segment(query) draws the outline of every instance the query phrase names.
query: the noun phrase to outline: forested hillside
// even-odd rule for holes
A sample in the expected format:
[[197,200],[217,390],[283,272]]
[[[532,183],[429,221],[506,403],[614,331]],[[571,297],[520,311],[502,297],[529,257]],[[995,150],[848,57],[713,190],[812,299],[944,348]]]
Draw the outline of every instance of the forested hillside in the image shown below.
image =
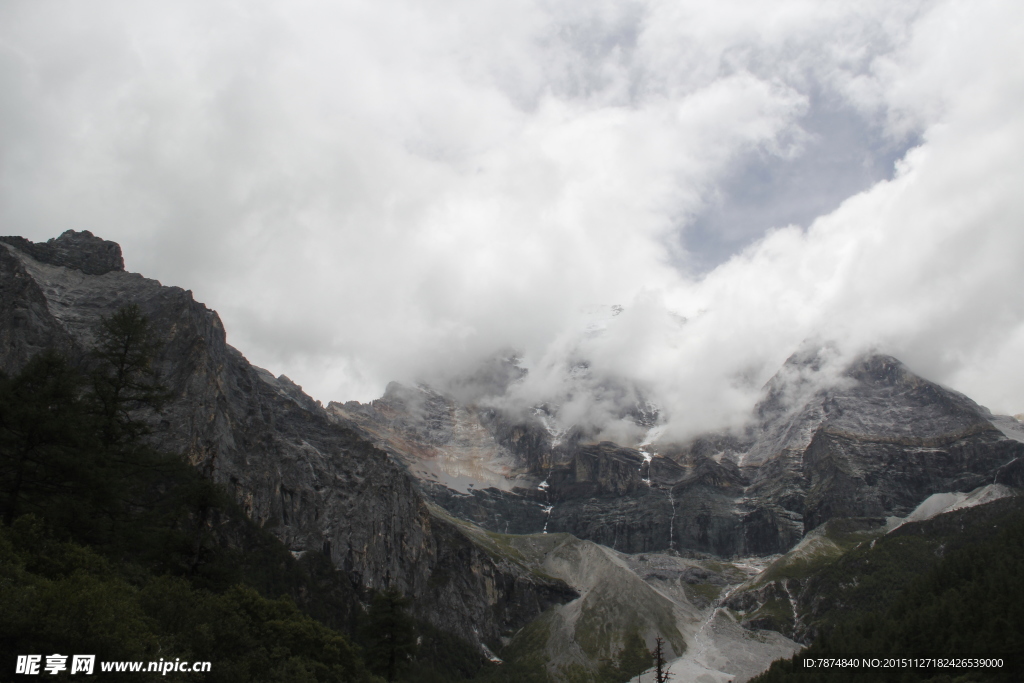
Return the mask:
[[[776,662],[769,671],[756,679],[756,683],[838,681],[1019,681],[1024,661],[1024,587],[1021,582],[1021,569],[1024,565],[1024,505],[1018,496],[977,508],[943,515],[922,524],[912,524],[849,555],[816,578],[821,624],[820,636],[796,659]],[[962,668],[906,667],[886,670],[857,667],[820,669],[800,665],[804,658],[855,658],[863,663],[863,658],[940,658],[1003,659],[1003,667]]]
[[277,539],[251,522],[223,489],[176,456],[162,453],[148,445],[167,395],[151,364],[159,345],[137,307],[127,306],[104,320],[88,357],[75,362],[55,351],[40,351],[13,377],[0,373],[0,578],[0,660],[8,676],[19,654],[94,653],[99,661],[155,660],[211,661],[211,672],[199,675],[118,673],[118,680],[153,680],[367,682],[381,680],[459,681],[477,673],[485,662],[472,646],[413,620],[399,607],[363,594],[319,552],[295,557]]

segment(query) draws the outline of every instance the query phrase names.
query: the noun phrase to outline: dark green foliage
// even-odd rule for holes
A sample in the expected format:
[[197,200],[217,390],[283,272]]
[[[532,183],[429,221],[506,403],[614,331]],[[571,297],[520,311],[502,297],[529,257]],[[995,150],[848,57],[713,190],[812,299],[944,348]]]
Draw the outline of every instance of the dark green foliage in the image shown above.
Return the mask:
[[108,561],[82,546],[57,541],[48,536],[39,520],[28,516],[19,518],[11,528],[0,527],[0,580],[4,587],[0,592],[0,667],[5,675],[13,672],[16,655],[31,653],[95,653],[99,659],[140,659],[156,649],[156,641],[149,621],[133,597],[134,588],[116,574]]
[[[1024,585],[1020,582],[1024,571],[1024,521],[1018,507],[1008,502],[996,508],[1015,510],[1009,524],[1005,515],[998,516],[1000,523],[985,525],[990,533],[963,534],[958,550],[946,553],[930,570],[920,574],[886,604],[874,610],[862,610],[846,620],[838,618],[803,654],[815,657],[867,656],[922,657],[954,656],[985,657],[1002,656],[1017,669],[979,669],[971,671],[944,672],[934,669],[915,669],[890,672],[875,670],[831,670],[827,672],[800,670],[793,661],[777,662],[756,681],[763,683],[786,681],[1018,681],[1024,661]],[[973,516],[990,522],[995,512],[979,509]],[[941,522],[959,521],[962,529],[971,515],[964,513]],[[902,540],[921,541],[909,533]]]
[[652,666],[655,659],[654,655],[648,650],[645,643],[638,632],[634,630],[626,637],[622,650],[619,654],[618,670],[620,674],[628,680],[638,675]]
[[823,568],[806,581],[806,594],[814,596],[813,614],[805,617],[805,624],[810,625],[812,636],[860,613],[884,611],[920,575],[936,566],[943,558],[959,550],[994,538],[1004,529],[1024,517],[1024,498],[1011,497],[982,506],[941,515],[925,522],[907,524],[872,543],[864,543]]
[[389,589],[375,595],[360,632],[360,640],[364,644],[367,661],[371,669],[389,681],[399,680],[399,676],[409,668],[417,648],[415,628],[412,618],[405,612],[412,602],[395,589]]
[[81,398],[82,378],[58,353],[47,351],[34,357],[18,375],[12,378],[0,373],[0,503],[3,507],[3,522],[9,525],[17,515],[26,512],[65,514],[69,511],[55,509],[62,506],[77,506],[83,496],[90,497],[90,486],[96,478],[89,459],[83,456],[92,448],[85,404]]
[[[12,673],[15,654],[64,652],[96,654],[100,660],[192,659],[213,661],[213,670],[203,681],[378,681],[367,672],[357,651],[343,635],[301,613],[292,598],[331,625],[347,628],[352,625],[358,596],[346,577],[315,552],[299,562],[270,534],[252,524],[223,491],[176,457],[160,454],[146,444],[148,418],[168,398],[152,370],[157,345],[137,308],[127,307],[103,322],[88,372],[83,373],[53,351],[37,355],[14,378],[0,374],[0,498],[6,529],[0,530],[0,679]],[[119,680],[147,680],[143,674],[120,673]],[[268,600],[264,596],[290,595],[288,599]]]
[[149,432],[148,425],[137,417],[139,411],[158,411],[170,398],[168,391],[159,382],[154,366],[160,344],[137,305],[132,304],[123,307],[108,318],[103,319],[98,334],[98,343],[92,354],[97,363],[92,373],[92,400],[98,419],[99,436],[103,445],[108,449],[126,446],[133,449],[138,447],[140,437]]
[[[301,613],[290,599],[268,600],[249,587],[239,585],[219,594],[195,588],[186,579],[155,575],[136,565],[116,565],[84,546],[56,540],[46,534],[41,521],[23,516],[10,528],[0,527],[0,648],[0,670],[10,675],[16,655],[29,653],[96,654],[99,661],[124,660],[147,661],[164,660],[212,661],[212,670],[201,679],[210,682],[287,681],[337,683],[374,681],[353,647],[344,637]],[[116,674],[124,681],[193,680],[183,674]],[[52,680],[67,680],[63,675]]]
[[411,666],[400,679],[405,683],[447,683],[469,680],[495,667],[485,660],[480,648],[453,635],[440,630],[426,622],[416,622],[416,629],[418,646]]

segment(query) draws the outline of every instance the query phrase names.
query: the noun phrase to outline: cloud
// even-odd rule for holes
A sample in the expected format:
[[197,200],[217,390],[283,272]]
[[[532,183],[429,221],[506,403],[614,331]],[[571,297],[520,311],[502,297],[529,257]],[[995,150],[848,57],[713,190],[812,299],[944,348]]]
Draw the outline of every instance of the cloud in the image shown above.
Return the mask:
[[[835,3],[559,2],[482,3],[453,0],[425,7],[403,0],[373,3],[155,2],[108,0],[83,5],[40,0],[4,3],[0,15],[0,216],[9,231],[42,240],[74,227],[121,242],[129,268],[191,290],[224,317],[231,341],[254,362],[290,376],[321,400],[373,399],[389,380],[451,374],[501,348],[519,348],[532,371],[534,395],[560,391],[569,352],[587,353],[595,388],[608,377],[627,378],[658,402],[680,435],[736,422],[780,363],[807,337],[835,338],[852,351],[870,346],[891,351],[934,380],[947,382],[999,410],[1021,411],[1021,224],[1022,76],[1014,31],[1021,11],[1004,3],[910,2]],[[588,305],[624,305],[599,336],[582,339]],[[757,171],[795,180],[759,198],[743,184]],[[868,170],[817,163],[821,150]],[[582,410],[618,414],[611,396]],[[914,143],[891,174],[884,165]],[[828,116],[852,123],[838,129]]]

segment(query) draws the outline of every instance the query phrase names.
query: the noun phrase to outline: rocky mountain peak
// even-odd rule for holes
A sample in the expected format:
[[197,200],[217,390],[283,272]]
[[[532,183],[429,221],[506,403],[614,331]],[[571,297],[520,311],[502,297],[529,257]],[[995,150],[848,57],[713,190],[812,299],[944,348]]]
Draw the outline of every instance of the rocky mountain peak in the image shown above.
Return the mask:
[[124,272],[125,268],[120,244],[93,235],[90,231],[80,231],[68,230],[56,238],[52,238],[44,243],[34,243],[24,237],[16,236],[0,236],[0,241],[11,245],[40,262],[79,270],[90,275],[102,275],[112,271]]
[[[501,634],[518,630],[550,606],[578,597],[564,582],[530,573],[526,568],[490,555],[463,532],[464,526],[429,504],[402,466],[332,417],[288,377],[252,366],[239,351],[228,345],[220,318],[186,291],[125,271],[120,247],[86,232],[69,232],[39,245],[22,237],[1,237],[0,256],[0,372],[11,374],[44,349],[55,348],[72,358],[84,358],[93,346],[100,322],[127,304],[137,304],[162,345],[154,364],[171,395],[152,434],[153,445],[164,452],[176,453],[222,487],[254,523],[267,529],[293,553],[322,553],[358,592],[394,588],[414,598],[414,615],[470,642],[497,643]],[[416,387],[409,395],[425,394]]]

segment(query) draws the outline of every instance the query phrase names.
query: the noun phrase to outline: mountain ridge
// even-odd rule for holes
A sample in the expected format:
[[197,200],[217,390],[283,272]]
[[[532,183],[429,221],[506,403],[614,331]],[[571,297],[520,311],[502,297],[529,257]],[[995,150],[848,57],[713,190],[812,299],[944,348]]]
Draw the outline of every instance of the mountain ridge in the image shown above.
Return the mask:
[[[270,531],[295,552],[321,552],[350,577],[357,590],[394,588],[416,597],[417,616],[473,642],[497,642],[503,633],[527,623],[552,604],[574,598],[575,593],[559,581],[540,581],[512,565],[496,562],[455,527],[434,514],[405,473],[386,454],[327,417],[326,412],[294,384],[248,364],[243,355],[228,344],[220,318],[186,291],[116,268],[94,268],[92,264],[121,251],[90,235],[69,231],[42,247],[29,249],[52,262],[40,261],[24,250],[25,238],[0,238],[0,330],[0,368],[12,373],[42,349],[54,347],[79,360],[85,359],[100,319],[128,303],[136,303],[164,344],[155,366],[174,397],[158,421],[156,445],[180,455],[210,478],[225,486],[251,519]],[[76,260],[61,255],[84,250]]]
[[[608,442],[585,442],[577,431],[558,441],[542,419],[500,412],[492,398],[482,406],[464,402],[426,386],[407,388],[392,384],[382,398],[369,404],[331,403],[327,411],[397,457],[416,477],[419,485],[434,502],[493,531],[523,533],[560,530],[626,552],[690,550],[727,556],[784,553],[812,529],[834,517],[904,515],[931,493],[971,490],[992,480],[1019,486],[1023,444],[994,422],[998,418],[965,396],[917,376],[896,358],[878,353],[865,354],[837,368],[825,348],[795,353],[768,383],[746,432],[706,434],[683,444],[660,442],[631,448]],[[443,474],[459,468],[459,456],[444,435],[460,431],[454,415],[470,416],[476,438],[474,458],[494,464],[487,477],[455,486]],[[430,424],[430,449],[417,451],[417,423]],[[416,410],[405,410],[401,395],[430,395]]]
[[[788,579],[739,590],[773,558],[840,528],[838,548],[861,531],[883,529],[886,517],[906,517],[936,493],[956,498],[985,485],[1024,485],[1024,430],[1014,418],[992,415],[968,398],[917,376],[897,359],[874,352],[840,364],[827,347],[796,352],[770,381],[746,431],[707,433],[682,444],[658,439],[622,444],[600,439],[600,430],[572,426],[556,429],[548,422],[557,405],[505,410],[500,397],[527,372],[504,355],[469,380],[440,389],[391,383],[382,397],[368,404],[333,402],[324,407],[288,378],[253,366],[228,343],[220,317],[185,291],[125,271],[119,246],[88,233],[67,232],[45,243],[0,236],[0,369],[13,373],[41,349],[54,348],[85,364],[98,322],[128,302],[138,305],[165,344],[155,365],[175,398],[154,424],[156,445],[181,457],[228,491],[249,517],[297,554],[313,552],[327,556],[358,592],[394,588],[412,597],[414,615],[491,651],[550,655],[553,676],[593,675],[627,647],[623,634],[634,627],[647,648],[660,634],[675,652],[727,656],[715,643],[744,643],[742,666],[702,659],[718,673],[735,670],[751,676],[772,657],[794,651],[804,631],[777,618],[785,603],[812,599]],[[619,623],[607,607],[628,593],[662,617]],[[630,417],[647,436],[657,436],[658,408],[646,402]],[[587,567],[604,567],[590,578],[579,574]]]

